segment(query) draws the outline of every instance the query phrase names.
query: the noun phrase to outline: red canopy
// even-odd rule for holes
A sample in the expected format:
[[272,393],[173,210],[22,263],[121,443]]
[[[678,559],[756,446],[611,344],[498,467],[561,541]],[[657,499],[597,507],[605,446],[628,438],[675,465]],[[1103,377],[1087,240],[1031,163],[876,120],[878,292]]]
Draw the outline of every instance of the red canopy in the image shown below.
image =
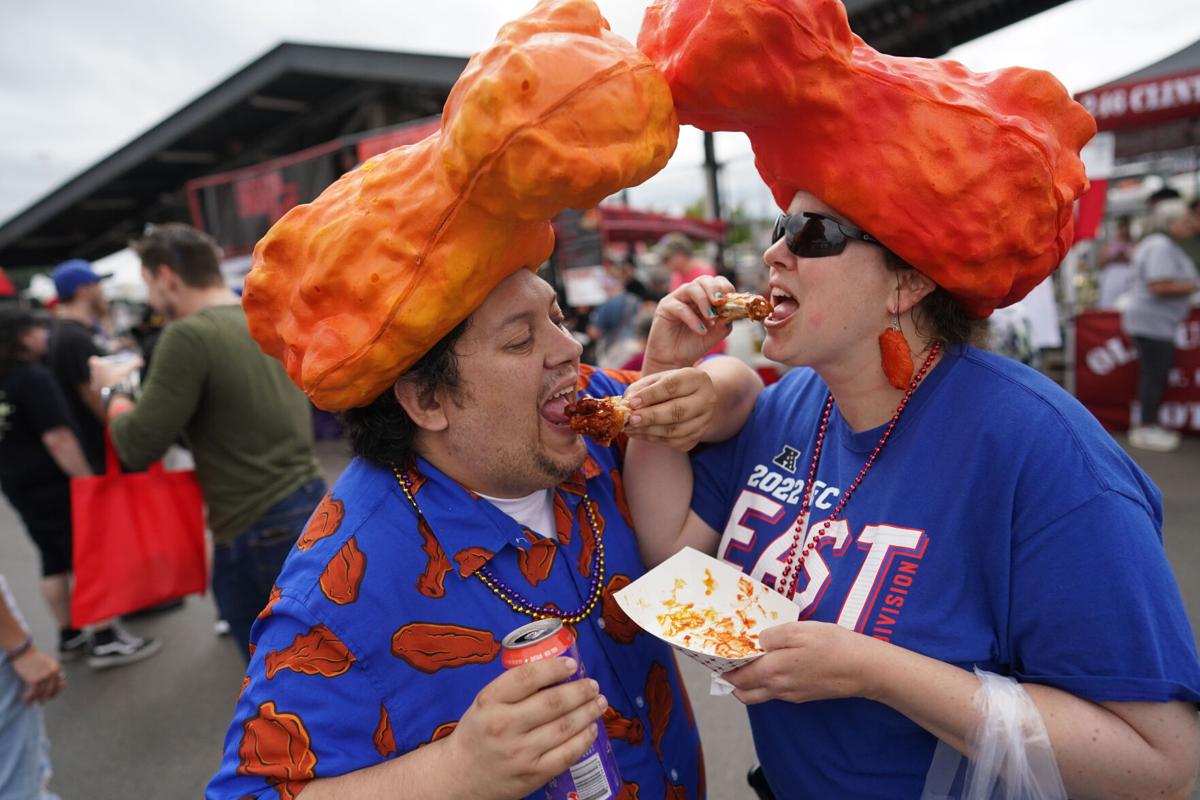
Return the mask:
[[360,163],[375,155],[402,145],[413,144],[422,140],[433,133],[439,130],[441,122],[440,117],[411,122],[385,132],[364,137],[358,140],[356,147],[358,160]]
[[1113,84],[1080,94],[1077,99],[1096,118],[1098,130],[1117,130],[1164,122],[1175,119],[1200,116],[1200,67],[1190,70],[1164,76]]
[[1099,131],[1116,131],[1116,158],[1127,158],[1153,152],[1163,152],[1191,147],[1200,143],[1200,57],[1200,40],[1157,62],[1108,84],[1077,94],[1076,99],[1095,117]]

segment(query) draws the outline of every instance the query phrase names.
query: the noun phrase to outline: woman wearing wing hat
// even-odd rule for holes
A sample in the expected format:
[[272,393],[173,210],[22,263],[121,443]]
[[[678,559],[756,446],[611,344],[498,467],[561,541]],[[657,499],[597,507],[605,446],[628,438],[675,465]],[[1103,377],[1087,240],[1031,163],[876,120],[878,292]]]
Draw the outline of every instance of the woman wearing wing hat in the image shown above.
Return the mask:
[[[1022,297],[1056,268],[1072,241],[1072,202],[1088,186],[1077,152],[1094,133],[1094,123],[1050,74],[1020,68],[976,75],[956,63],[881,56],[852,34],[837,0],[666,0],[649,8],[638,44],[668,77],[681,121],[709,130],[743,130],[754,144],[757,166],[784,212],[765,254],[773,305],[762,353],[796,368],[764,392],[740,436],[686,460],[644,441],[632,442],[626,480],[644,555],[653,564],[687,544],[716,555],[795,600],[799,619],[762,633],[763,658],[726,675],[749,710],[757,752],[778,798],[987,797],[1189,797],[1200,747],[1200,671],[1193,637],[1162,546],[1162,498],[1146,476],[1073,398],[1034,371],[970,345],[978,320]],[[646,375],[697,358],[722,331],[701,332],[701,313],[728,284],[703,277],[668,296],[659,307],[644,366]]]

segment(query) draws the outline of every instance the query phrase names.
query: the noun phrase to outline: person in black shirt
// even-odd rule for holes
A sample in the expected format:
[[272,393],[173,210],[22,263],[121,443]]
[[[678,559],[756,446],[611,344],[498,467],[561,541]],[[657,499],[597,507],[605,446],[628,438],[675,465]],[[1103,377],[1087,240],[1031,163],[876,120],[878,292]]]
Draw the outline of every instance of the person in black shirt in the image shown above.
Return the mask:
[[79,650],[87,640],[70,625],[70,578],[72,558],[69,477],[90,475],[94,472],[85,458],[64,399],[52,374],[38,362],[46,352],[48,333],[46,325],[24,308],[0,308],[0,488],[19,514],[40,555],[43,575],[42,590],[46,601],[59,626],[64,650]]
[[98,325],[107,313],[107,303],[100,285],[101,278],[86,260],[72,259],[59,265],[52,273],[59,299],[56,309],[57,323],[51,333],[49,349],[49,366],[62,389],[69,410],[76,423],[85,454],[95,473],[103,472],[105,459],[104,414],[98,390],[91,386],[88,359],[93,356],[105,355],[105,351],[97,342]]
[[47,351],[49,338],[46,322],[21,307],[0,308],[0,489],[19,514],[41,557],[43,595],[60,629],[59,658],[73,659],[87,652],[89,665],[99,668],[130,663],[154,654],[162,645],[158,640],[138,638],[114,623],[103,624],[86,633],[71,625],[70,608],[72,561],[71,478],[90,476],[94,471],[84,453],[63,392],[49,370],[40,363]]

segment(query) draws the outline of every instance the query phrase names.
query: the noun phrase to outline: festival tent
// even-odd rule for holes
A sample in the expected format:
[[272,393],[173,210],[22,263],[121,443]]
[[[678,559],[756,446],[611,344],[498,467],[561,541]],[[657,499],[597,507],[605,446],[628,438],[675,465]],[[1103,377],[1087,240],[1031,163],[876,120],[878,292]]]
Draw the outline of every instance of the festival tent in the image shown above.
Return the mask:
[[[1096,118],[1099,132],[1091,149],[1105,155],[1088,166],[1092,187],[1079,203],[1077,239],[1094,239],[1104,217],[1144,209],[1146,196],[1158,184],[1136,180],[1152,174],[1194,196],[1200,196],[1200,71],[1200,40],[1159,61],[1076,97]],[[1125,430],[1137,416],[1136,391],[1138,372],[1136,350],[1121,329],[1120,314],[1113,310],[1086,310],[1076,316],[1068,330],[1073,342],[1068,348],[1070,385],[1079,400],[1110,430]],[[1167,428],[1200,434],[1200,310],[1195,309],[1179,328],[1175,363],[1159,414],[1159,423]],[[1073,250],[1068,260],[1079,258],[1086,245]],[[1191,186],[1183,184],[1178,176],[1191,174]],[[1120,182],[1132,183],[1133,188],[1122,189]]]
[[1099,132],[1112,131],[1115,135],[1114,157],[1121,162],[1151,154],[1200,148],[1200,39],[1187,47],[1159,61],[1104,85],[1079,94],[1075,97],[1096,119]]
[[1088,150],[1103,155],[1088,166],[1093,187],[1080,201],[1077,240],[1094,238],[1105,213],[1110,178],[1155,173],[1196,172],[1200,164],[1200,39],[1192,44],[1150,65],[1096,88],[1077,94],[1076,99],[1097,119],[1098,135]]
[[92,267],[98,274],[109,276],[102,284],[106,298],[111,301],[118,300],[134,303],[143,303],[146,299],[146,287],[142,276],[140,259],[133,250],[126,248],[94,261]]

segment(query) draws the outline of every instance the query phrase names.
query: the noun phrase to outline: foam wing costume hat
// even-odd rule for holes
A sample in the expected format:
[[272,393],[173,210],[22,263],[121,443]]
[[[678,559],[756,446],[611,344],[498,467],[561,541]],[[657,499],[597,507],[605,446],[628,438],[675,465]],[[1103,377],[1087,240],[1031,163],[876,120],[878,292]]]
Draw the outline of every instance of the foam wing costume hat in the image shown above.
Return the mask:
[[638,43],[668,78],[681,121],[709,131],[743,131],[751,138],[758,169],[780,207],[787,208],[798,189],[813,194],[880,239],[891,250],[953,294],[972,316],[981,317],[1020,299],[1057,267],[1073,240],[1073,201],[1089,186],[1078,153],[1095,132],[1095,122],[1051,74],[1017,67],[979,75],[954,62],[892,57],[878,53],[851,32],[842,3],[837,0],[663,0],[647,9]]
[[314,201],[288,211],[256,246],[243,298],[251,333],[265,352],[281,360],[288,373],[319,408],[337,411],[367,405],[484,301],[493,288],[517,269],[538,267],[551,253],[554,240],[550,218],[565,208],[589,208],[622,188],[643,182],[665,165],[677,144],[678,124],[668,86],[654,65],[630,43],[613,34],[592,0],[543,0],[529,14],[502,27],[493,46],[472,58],[447,99],[439,132],[414,145],[398,148],[373,158],[335,182]]

